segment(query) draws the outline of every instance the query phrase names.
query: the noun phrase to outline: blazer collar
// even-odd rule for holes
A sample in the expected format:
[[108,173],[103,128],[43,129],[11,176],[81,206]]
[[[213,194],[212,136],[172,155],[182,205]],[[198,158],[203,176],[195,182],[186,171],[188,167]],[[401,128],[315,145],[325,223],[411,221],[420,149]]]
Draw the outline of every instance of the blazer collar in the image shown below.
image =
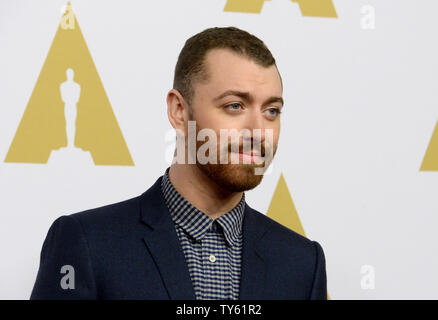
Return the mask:
[[[183,251],[161,189],[161,183],[162,175],[148,190],[140,196],[140,207],[141,221],[147,225],[146,233],[143,239],[160,272],[161,277],[170,299],[183,300],[196,299],[190,275]],[[258,299],[263,296],[265,281],[266,268],[264,258],[265,249],[261,240],[266,231],[259,218],[260,213],[250,208],[246,202],[242,228],[243,232],[243,241],[240,292],[239,299],[247,300]]]
[[148,227],[145,235],[143,239],[160,272],[161,277],[170,299],[179,300],[192,300],[196,298],[183,250],[178,238],[174,225],[167,207],[161,190],[161,181],[162,177],[159,177],[153,186],[140,196],[140,201],[141,219]]
[[263,238],[267,231],[262,220],[262,214],[257,212],[246,204],[243,222],[243,246],[242,253],[241,276],[241,280],[239,298],[241,300],[253,300],[262,299],[264,296],[264,289],[266,285],[265,279],[266,273],[266,248]]

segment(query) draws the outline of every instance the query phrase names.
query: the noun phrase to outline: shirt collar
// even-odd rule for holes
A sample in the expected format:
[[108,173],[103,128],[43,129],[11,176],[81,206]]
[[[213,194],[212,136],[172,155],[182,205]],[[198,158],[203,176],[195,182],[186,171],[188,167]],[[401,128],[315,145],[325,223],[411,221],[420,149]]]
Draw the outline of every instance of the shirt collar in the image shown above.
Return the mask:
[[169,168],[167,168],[162,180],[161,185],[165,200],[174,223],[180,226],[185,232],[198,241],[200,241],[206,234],[211,227],[214,221],[218,223],[223,231],[226,240],[230,245],[234,245],[238,244],[242,236],[242,224],[245,206],[245,193],[243,193],[241,201],[231,210],[215,220],[212,219],[207,215],[198,209],[182,196],[175,188],[171,182],[168,175]]

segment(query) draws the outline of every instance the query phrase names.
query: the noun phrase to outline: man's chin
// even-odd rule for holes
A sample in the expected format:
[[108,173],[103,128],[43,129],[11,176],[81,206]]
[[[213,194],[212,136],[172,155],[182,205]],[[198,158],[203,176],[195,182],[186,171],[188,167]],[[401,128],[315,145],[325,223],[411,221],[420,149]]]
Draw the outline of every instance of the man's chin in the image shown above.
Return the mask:
[[246,164],[212,164],[208,163],[204,165],[197,163],[198,168],[217,184],[224,189],[233,192],[240,192],[250,190],[254,188],[260,184],[263,178],[263,174],[256,174],[255,168],[262,168],[264,165]]

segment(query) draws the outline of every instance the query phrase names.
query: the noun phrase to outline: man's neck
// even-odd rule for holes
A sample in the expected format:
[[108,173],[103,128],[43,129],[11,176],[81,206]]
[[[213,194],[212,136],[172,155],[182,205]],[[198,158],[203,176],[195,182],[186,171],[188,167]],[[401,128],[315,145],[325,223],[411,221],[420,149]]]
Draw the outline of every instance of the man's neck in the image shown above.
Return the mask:
[[220,187],[206,175],[194,164],[172,164],[168,174],[171,182],[177,191],[195,207],[213,219],[219,218],[221,216],[230,211],[239,203],[242,198],[243,192],[231,192]]

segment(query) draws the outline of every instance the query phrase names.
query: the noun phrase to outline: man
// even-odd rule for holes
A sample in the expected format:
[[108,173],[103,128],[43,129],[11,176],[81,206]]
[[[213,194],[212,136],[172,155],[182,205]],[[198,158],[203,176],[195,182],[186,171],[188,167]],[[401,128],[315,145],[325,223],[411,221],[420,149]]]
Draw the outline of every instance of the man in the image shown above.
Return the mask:
[[[281,79],[273,57],[262,41],[245,31],[232,27],[207,29],[187,40],[179,56],[175,71],[174,87],[167,95],[168,117],[178,134],[175,160],[147,191],[138,197],[115,204],[59,218],[51,226],[41,252],[41,262],[31,299],[322,299],[326,299],[326,275],[324,254],[320,245],[286,228],[246,205],[244,191],[252,189],[258,185],[277,148],[280,129],[280,113],[283,106]],[[209,149],[205,149],[199,138],[201,132],[208,134]],[[229,135],[220,140],[222,131],[229,132],[246,132],[251,134]],[[194,129],[199,139],[189,141]]]

